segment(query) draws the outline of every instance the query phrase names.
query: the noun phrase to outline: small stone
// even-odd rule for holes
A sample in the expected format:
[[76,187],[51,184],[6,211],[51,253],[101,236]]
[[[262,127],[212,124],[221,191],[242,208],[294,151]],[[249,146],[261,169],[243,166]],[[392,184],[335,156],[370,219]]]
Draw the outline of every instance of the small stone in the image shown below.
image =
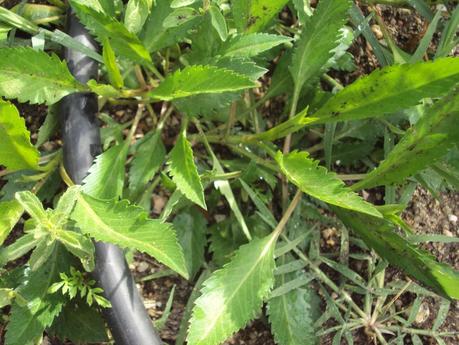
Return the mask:
[[458,217],[456,215],[452,214],[448,215],[448,217],[449,221],[453,223],[457,223],[458,219]]
[[427,303],[422,303],[416,316],[415,321],[417,324],[421,324],[425,322],[429,317],[430,313],[430,311],[429,307]]
[[383,35],[381,30],[379,26],[379,25],[374,24],[376,25],[372,25],[371,28],[372,31],[375,35],[378,40],[383,38]]
[[443,229],[443,234],[446,236],[450,237],[454,237],[454,234],[450,231],[445,229],[444,231]]
[[138,272],[142,273],[148,270],[149,266],[146,262],[143,261],[139,263],[137,268]]

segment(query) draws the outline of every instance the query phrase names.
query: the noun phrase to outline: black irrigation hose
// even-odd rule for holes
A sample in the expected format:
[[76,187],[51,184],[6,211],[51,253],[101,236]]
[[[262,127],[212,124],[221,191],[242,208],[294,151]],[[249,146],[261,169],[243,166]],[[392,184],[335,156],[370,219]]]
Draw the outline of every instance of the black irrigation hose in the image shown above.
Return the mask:
[[[162,343],[153,326],[152,322],[145,309],[143,301],[138,291],[125,259],[123,251],[119,248],[111,244],[96,242],[96,268],[94,274],[99,285],[104,289],[105,295],[113,307],[105,310],[105,318],[117,345],[161,345]],[[59,107],[63,136],[64,166],[71,179],[76,183],[81,183],[92,163],[95,156],[101,152],[99,126],[95,115],[98,110],[96,95],[89,93],[79,93],[66,96],[60,103]],[[90,79],[97,77],[98,63],[83,54],[73,50],[65,49],[65,56],[70,70],[80,82],[86,83]],[[68,34],[96,51],[97,46],[88,33],[73,13],[69,13],[67,25]]]

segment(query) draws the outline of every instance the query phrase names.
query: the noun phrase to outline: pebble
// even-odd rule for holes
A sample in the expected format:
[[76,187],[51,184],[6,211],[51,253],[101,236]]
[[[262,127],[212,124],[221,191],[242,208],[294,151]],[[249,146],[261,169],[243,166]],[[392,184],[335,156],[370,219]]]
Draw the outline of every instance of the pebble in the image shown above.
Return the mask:
[[145,262],[143,261],[139,263],[137,269],[138,272],[142,273],[148,270],[149,269],[149,265]]
[[383,34],[379,26],[379,25],[374,24],[376,25],[372,25],[371,28],[372,31],[375,35],[378,40],[383,38]]
[[453,223],[457,223],[458,219],[458,217],[456,215],[452,214],[448,215],[448,217],[449,221]]
[[444,231],[443,229],[443,234],[449,237],[454,237],[454,234],[450,231],[445,229]]

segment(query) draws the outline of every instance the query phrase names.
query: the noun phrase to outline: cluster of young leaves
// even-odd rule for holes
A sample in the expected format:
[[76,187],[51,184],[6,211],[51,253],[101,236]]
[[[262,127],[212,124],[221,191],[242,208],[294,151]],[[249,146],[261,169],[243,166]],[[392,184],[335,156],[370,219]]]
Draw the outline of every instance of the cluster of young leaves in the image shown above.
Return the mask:
[[[0,240],[2,244],[25,210],[32,219],[25,221],[23,237],[0,249],[1,266],[32,252],[19,280],[11,285],[0,282],[12,306],[5,344],[24,344],[40,337],[45,329],[58,336],[85,341],[71,330],[79,324],[97,339],[106,336],[83,320],[99,320],[85,304],[52,292],[60,288],[71,296],[102,298],[83,284],[79,271],[68,272],[75,263],[69,253],[81,260],[81,268],[89,272],[95,267],[92,239],[145,252],[185,278],[196,277],[204,265],[207,246],[213,261],[202,271],[184,317],[177,344],[218,345],[259,315],[265,302],[275,340],[281,345],[315,343],[315,328],[325,321],[318,316],[318,297],[308,284],[314,280],[339,293],[339,288],[317,267],[316,258],[364,288],[361,277],[317,253],[317,245],[306,245],[317,233],[309,223],[329,222],[316,209],[329,208],[371,248],[383,258],[443,296],[458,299],[459,273],[439,263],[398,232],[400,217],[363,199],[356,191],[383,185],[388,198],[393,184],[403,184],[409,176],[423,181],[418,175],[431,168],[452,186],[459,181],[459,170],[451,168],[459,137],[457,126],[459,59],[447,57],[457,40],[454,34],[459,16],[457,8],[446,23],[424,9],[431,26],[412,57],[391,44],[384,48],[372,35],[368,21],[351,1],[320,0],[314,10],[303,0],[234,0],[229,6],[225,1],[173,0],[131,0],[124,6],[121,1],[71,0],[69,6],[102,46],[102,56],[59,32],[38,27],[33,18],[0,7],[0,17],[11,44],[0,49],[0,97],[51,106],[70,93],[91,91],[100,95],[101,103],[123,97],[140,104],[129,135],[123,139],[124,126],[108,119],[102,138],[108,149],[97,157],[81,187],[73,185],[61,196],[53,209],[44,209],[42,201],[51,203],[58,191],[46,184],[60,185],[53,180],[60,157],[56,152],[42,158],[15,106],[0,99],[0,164],[19,177],[4,187],[0,205]],[[326,73],[331,69],[345,70],[346,51],[354,38],[362,33],[371,45],[382,67],[344,87]],[[102,63],[102,82],[79,83],[56,55],[45,52],[52,41],[82,52]],[[335,161],[364,165],[372,170],[350,188],[330,169]],[[279,190],[278,173],[298,190],[288,209],[276,220],[272,211]],[[291,113],[269,122],[257,110],[261,104],[283,94]],[[172,193],[158,220],[150,218],[151,195],[159,182]],[[172,148],[163,143],[163,130],[174,109],[182,125]],[[259,81],[275,58],[281,55],[268,90],[256,104],[253,89],[260,86]],[[159,124],[133,145],[134,135],[140,119],[144,116],[144,106]],[[440,45],[431,62],[421,61],[440,22],[443,26]],[[275,19],[286,5],[299,21],[289,29]],[[33,35],[32,47],[15,46],[15,28]],[[227,146],[238,158],[218,158],[209,142]],[[323,141],[307,149],[302,143],[310,133],[320,133]],[[49,138],[52,111],[41,130],[41,144]],[[335,85],[334,93],[321,89],[320,78]],[[378,151],[377,138],[385,139],[385,160]],[[203,143],[208,155],[193,150],[196,141]],[[303,192],[312,198],[314,206],[304,207]],[[220,219],[211,225],[201,211]],[[230,211],[221,219],[221,199]],[[81,319],[68,317],[76,309],[81,309]],[[164,105],[158,120],[155,111],[160,101]],[[283,147],[270,143],[282,138],[286,138]],[[335,310],[334,316],[339,323],[343,318]],[[400,137],[396,145],[386,144]],[[346,26],[350,18],[355,28]]]

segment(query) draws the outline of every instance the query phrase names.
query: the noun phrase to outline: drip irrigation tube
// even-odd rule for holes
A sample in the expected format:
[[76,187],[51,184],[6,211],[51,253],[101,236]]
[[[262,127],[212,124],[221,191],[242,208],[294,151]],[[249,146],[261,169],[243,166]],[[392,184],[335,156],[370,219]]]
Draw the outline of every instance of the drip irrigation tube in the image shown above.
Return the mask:
[[[111,302],[112,308],[105,309],[104,315],[113,337],[117,345],[161,345],[162,343],[153,326],[152,322],[145,309],[144,304],[130,272],[122,250],[114,245],[100,242],[96,242],[96,268],[94,274],[99,286],[103,288],[106,298]],[[96,155],[101,152],[99,127],[96,117],[98,109],[96,96],[91,93],[76,93],[64,97],[59,105],[59,110],[63,135],[64,166],[71,179],[78,184],[84,179]],[[70,70],[79,81],[85,83],[90,79],[96,78],[98,67],[97,62],[77,51],[65,49],[64,55]],[[67,23],[68,34],[92,49],[97,50],[97,45],[73,13],[69,12]]]

